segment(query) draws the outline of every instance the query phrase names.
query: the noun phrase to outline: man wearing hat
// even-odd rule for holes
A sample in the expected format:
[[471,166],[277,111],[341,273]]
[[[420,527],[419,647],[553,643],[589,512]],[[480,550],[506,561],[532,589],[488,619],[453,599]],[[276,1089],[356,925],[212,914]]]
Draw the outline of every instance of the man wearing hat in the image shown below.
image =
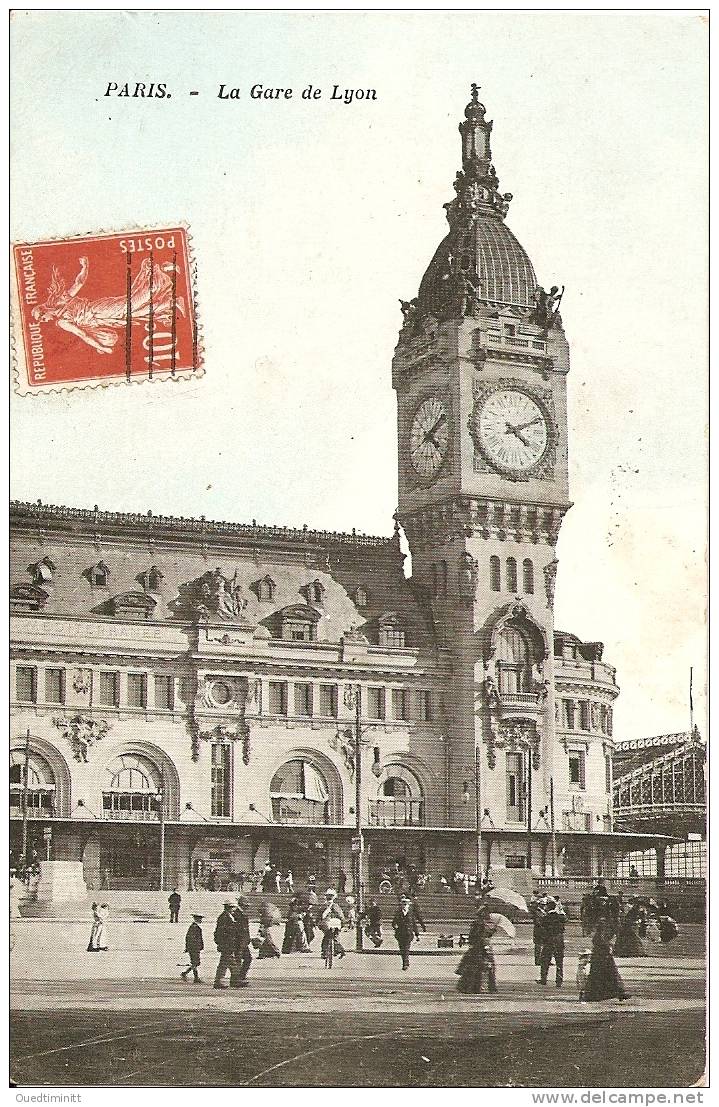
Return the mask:
[[248,986],[246,978],[252,962],[250,950],[251,939],[250,934],[249,917],[250,903],[245,897],[240,896],[237,900],[237,905],[234,911],[235,933],[235,952],[238,968],[237,978],[233,980],[231,972],[231,987],[244,987]]
[[542,938],[540,968],[540,984],[546,985],[549,969],[553,958],[556,966],[556,986],[561,988],[563,981],[564,936],[566,922],[566,916],[557,909],[557,902],[550,896],[547,900],[546,911],[541,923],[541,934]]
[[190,966],[180,974],[183,980],[187,980],[189,973],[193,973],[193,982],[196,984],[201,982],[198,971],[201,959],[201,952],[204,947],[203,935],[201,925],[204,917],[200,914],[192,914],[193,921],[186,932],[185,948],[190,960]]
[[415,914],[410,896],[403,893],[400,898],[399,907],[393,919],[393,926],[402,961],[402,969],[406,971],[409,967],[409,952],[412,941],[419,938],[418,921]]
[[239,972],[237,956],[238,943],[235,916],[236,902],[227,898],[224,903],[222,912],[218,918],[214,933],[214,940],[220,956],[214,980],[214,988],[221,989],[225,987],[224,978],[229,969],[230,975],[230,984],[236,984],[239,978]]

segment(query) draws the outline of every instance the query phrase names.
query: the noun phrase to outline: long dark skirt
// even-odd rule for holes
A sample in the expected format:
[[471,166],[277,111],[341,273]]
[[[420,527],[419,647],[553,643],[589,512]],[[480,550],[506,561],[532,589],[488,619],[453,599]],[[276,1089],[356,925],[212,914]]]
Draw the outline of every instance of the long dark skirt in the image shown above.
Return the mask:
[[627,993],[610,949],[603,948],[593,950],[584,996],[585,1001],[599,1001],[611,998],[627,999]]
[[496,978],[496,969],[494,957],[489,951],[476,947],[470,947],[461,960],[455,972],[460,978],[457,984],[457,990],[463,993],[472,994],[478,994],[486,991],[492,993],[497,991]]
[[643,957],[648,955],[644,943],[639,934],[637,927],[633,925],[625,925],[620,930],[616,940],[614,953],[615,957]]

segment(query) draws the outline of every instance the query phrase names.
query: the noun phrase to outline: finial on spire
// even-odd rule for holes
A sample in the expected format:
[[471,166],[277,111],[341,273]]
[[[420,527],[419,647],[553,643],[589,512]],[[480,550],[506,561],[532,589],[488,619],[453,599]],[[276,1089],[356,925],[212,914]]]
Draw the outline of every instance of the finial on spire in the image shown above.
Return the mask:
[[476,82],[472,82],[471,87],[472,101],[476,104],[478,101],[478,94],[481,87]]

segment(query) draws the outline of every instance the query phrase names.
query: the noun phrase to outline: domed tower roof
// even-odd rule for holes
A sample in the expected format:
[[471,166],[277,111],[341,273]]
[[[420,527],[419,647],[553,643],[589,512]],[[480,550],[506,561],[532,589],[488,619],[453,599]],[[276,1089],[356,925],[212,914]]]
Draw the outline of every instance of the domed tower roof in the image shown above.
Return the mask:
[[534,309],[537,281],[530,259],[504,221],[512,196],[498,191],[499,180],[491,160],[490,137],[493,124],[485,119],[486,109],[479,101],[477,84],[473,84],[471,100],[465,109],[465,119],[459,126],[462,142],[462,166],[454,182],[455,198],[445,206],[450,229],[435,253],[421,282],[418,297],[404,308],[405,318],[432,315],[442,320],[472,314],[476,305],[511,305],[521,309]]

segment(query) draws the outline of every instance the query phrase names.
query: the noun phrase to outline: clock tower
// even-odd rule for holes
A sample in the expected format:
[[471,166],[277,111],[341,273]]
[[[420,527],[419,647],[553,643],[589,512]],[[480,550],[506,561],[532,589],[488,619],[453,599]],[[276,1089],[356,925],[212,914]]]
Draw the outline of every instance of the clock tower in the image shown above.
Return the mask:
[[[548,819],[555,754],[553,607],[557,561],[555,550],[562,519],[568,507],[566,380],[569,367],[568,347],[558,309],[561,296],[555,286],[548,293],[538,285],[530,259],[505,222],[512,194],[501,192],[490,149],[491,125],[475,84],[460,127],[462,166],[454,181],[454,198],[445,206],[449,230],[435,252],[414,299],[402,303],[404,320],[393,361],[393,383],[398,399],[399,479],[399,519],[409,539],[414,579],[430,598],[438,642],[452,654],[453,690],[445,707],[449,748],[448,826],[472,825],[475,817],[473,791],[477,749],[478,805],[484,826],[508,830],[532,829]],[[495,848],[524,853],[526,838],[509,836]],[[494,853],[492,867],[505,861]]]

